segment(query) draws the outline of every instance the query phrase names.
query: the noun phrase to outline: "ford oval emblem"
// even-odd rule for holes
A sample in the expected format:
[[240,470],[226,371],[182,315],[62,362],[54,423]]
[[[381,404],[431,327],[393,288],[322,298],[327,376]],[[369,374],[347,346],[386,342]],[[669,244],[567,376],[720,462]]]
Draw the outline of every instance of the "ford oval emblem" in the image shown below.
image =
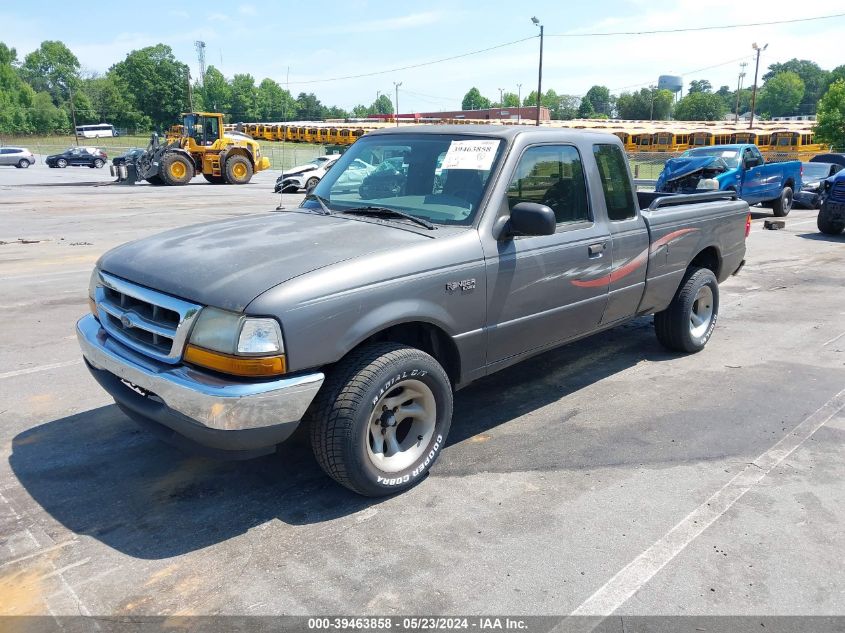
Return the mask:
[[125,314],[121,316],[120,320],[123,327],[126,328],[131,327],[132,323],[130,318],[126,315]]

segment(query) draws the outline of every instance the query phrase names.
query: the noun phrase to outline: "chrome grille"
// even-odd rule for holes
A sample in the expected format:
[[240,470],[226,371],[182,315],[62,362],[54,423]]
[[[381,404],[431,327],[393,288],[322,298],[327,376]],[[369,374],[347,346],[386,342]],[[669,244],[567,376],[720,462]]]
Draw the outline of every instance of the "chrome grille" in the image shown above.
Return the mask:
[[101,271],[94,292],[101,324],[111,336],[128,346],[155,359],[172,364],[179,363],[193,321],[199,312],[201,306],[138,285]]

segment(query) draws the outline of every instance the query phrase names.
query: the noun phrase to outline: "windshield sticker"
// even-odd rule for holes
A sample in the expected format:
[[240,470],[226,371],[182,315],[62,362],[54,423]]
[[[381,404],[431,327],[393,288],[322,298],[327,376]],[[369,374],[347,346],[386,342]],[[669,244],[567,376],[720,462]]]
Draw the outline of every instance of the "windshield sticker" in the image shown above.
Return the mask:
[[730,158],[736,155],[734,151],[723,151],[721,155],[724,158]]
[[442,163],[442,170],[457,169],[488,171],[491,168],[500,140],[458,140],[452,141]]

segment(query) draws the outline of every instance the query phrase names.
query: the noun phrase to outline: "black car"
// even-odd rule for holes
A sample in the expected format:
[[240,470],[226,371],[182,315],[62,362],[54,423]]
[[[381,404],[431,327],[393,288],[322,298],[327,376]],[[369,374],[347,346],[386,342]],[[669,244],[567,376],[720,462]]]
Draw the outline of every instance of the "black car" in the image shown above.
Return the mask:
[[112,164],[115,166],[134,162],[139,156],[143,154],[146,150],[142,148],[131,148],[126,152],[112,159]]
[[820,162],[823,163],[833,163],[845,168],[845,154],[841,153],[826,153],[817,155],[811,158],[809,162],[814,163]]
[[814,161],[802,163],[802,178],[803,184],[800,191],[795,192],[794,197],[794,204],[799,207],[813,209],[817,209],[821,207],[824,180],[837,173],[844,168],[843,166],[835,163],[823,162],[819,162]]
[[107,154],[98,148],[88,147],[72,147],[62,153],[48,156],[45,161],[48,166],[52,168],[64,168],[68,166],[87,166],[93,168],[102,168],[107,160]]

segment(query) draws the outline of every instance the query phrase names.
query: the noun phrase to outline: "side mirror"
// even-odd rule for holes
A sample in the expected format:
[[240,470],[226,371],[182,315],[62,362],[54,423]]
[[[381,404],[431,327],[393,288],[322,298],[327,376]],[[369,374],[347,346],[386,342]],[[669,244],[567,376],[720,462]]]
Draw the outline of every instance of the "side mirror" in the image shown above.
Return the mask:
[[520,202],[511,209],[508,231],[509,235],[527,235],[532,236],[551,235],[555,233],[557,221],[553,210],[545,205],[529,202]]

